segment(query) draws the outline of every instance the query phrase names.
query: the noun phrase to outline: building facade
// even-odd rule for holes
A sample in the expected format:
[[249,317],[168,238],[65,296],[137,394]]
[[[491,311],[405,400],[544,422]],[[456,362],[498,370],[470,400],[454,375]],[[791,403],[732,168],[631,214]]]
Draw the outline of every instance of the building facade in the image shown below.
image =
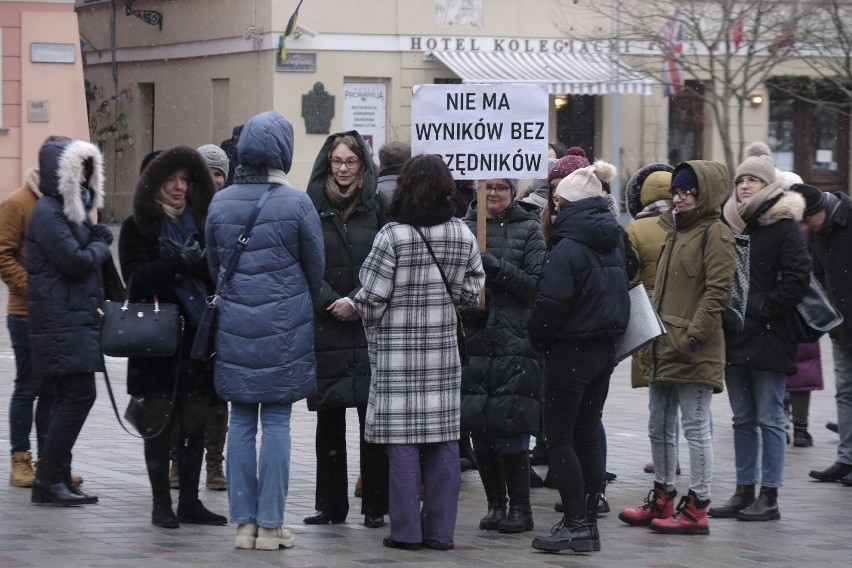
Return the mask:
[[[290,181],[298,188],[306,185],[316,154],[329,133],[357,128],[376,149],[387,140],[410,140],[412,87],[437,83],[540,83],[547,89],[551,105],[547,118],[550,140],[583,147],[588,155],[618,164],[622,183],[642,164],[700,158],[724,161],[723,146],[705,102],[687,92],[666,97],[655,73],[640,72],[634,63],[645,57],[661,63],[660,54],[633,54],[610,41],[592,41],[574,36],[573,29],[606,29],[613,21],[601,16],[595,3],[548,0],[360,0],[278,0],[76,0],[82,38],[88,117],[92,139],[103,147],[108,169],[106,220],[121,220],[129,213],[131,194],[142,158],[150,151],[176,145],[218,144],[230,136],[231,129],[261,110],[276,109],[294,124],[297,139]],[[770,139],[780,164],[790,169],[809,169],[804,178],[813,178],[825,187],[848,189],[848,118],[827,114],[788,99],[773,104],[768,87],[755,92],[764,99],[744,110],[744,140]],[[281,39],[298,4],[300,8],[289,37]],[[794,133],[809,129],[807,141]],[[779,73],[808,71],[780,68]]]

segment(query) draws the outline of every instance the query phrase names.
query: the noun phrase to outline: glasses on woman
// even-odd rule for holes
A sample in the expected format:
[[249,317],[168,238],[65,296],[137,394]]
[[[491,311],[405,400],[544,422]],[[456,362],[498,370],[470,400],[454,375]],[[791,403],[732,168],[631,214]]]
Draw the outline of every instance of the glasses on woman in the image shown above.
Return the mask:
[[693,189],[672,188],[669,193],[673,199],[677,195],[680,199],[684,200],[691,196],[697,197],[697,190]]
[[499,193],[504,193],[510,190],[512,188],[509,186],[504,184],[500,184],[496,185],[486,184],[485,189],[486,187],[486,193],[494,192]]
[[356,158],[350,158],[345,160],[335,159],[337,158],[331,160],[331,166],[334,171],[338,170],[345,165],[348,170],[351,171],[355,170],[358,167],[360,160]]

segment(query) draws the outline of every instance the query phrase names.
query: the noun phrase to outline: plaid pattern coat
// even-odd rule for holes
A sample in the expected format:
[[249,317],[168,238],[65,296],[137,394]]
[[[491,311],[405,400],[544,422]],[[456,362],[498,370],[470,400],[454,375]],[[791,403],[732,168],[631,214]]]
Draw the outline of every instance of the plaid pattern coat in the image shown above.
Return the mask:
[[475,237],[460,219],[452,219],[443,224],[421,228],[450,283],[453,299],[449,297],[439,271],[421,238],[410,225],[390,223],[380,230],[360,272],[362,287],[354,301],[366,329],[372,373],[365,427],[365,439],[371,443],[392,444],[422,444],[457,440],[460,435],[460,396],[461,368],[457,345],[455,308],[474,305],[485,279]]

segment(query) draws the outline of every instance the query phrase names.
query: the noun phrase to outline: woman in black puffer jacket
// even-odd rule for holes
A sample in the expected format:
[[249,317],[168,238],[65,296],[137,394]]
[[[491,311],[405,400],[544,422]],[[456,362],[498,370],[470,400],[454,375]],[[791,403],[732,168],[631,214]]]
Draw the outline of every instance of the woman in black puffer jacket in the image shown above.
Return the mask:
[[[480,521],[480,529],[512,533],[523,532],[534,528],[529,498],[530,467],[528,450],[530,435],[539,432],[541,373],[540,357],[529,342],[526,324],[546,249],[540,225],[540,209],[534,205],[514,201],[517,185],[516,179],[492,179],[486,181],[487,199],[481,211],[473,201],[464,220],[475,234],[478,214],[486,215],[486,252],[481,254],[486,276],[486,309],[467,310],[466,314],[467,352],[470,362],[462,371],[462,431],[470,430],[477,463],[488,501],[488,514]],[[508,491],[509,509],[506,513]]]

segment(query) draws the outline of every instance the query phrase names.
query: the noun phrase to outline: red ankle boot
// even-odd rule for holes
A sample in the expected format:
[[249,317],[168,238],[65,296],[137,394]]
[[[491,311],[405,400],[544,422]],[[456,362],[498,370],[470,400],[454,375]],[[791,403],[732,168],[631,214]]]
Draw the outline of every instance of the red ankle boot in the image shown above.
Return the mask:
[[645,500],[645,504],[638,507],[624,509],[619,515],[619,519],[628,524],[634,526],[647,526],[655,519],[662,519],[671,517],[674,513],[674,499],[677,494],[676,490],[667,493],[664,486],[655,482],[654,489],[650,491]]
[[709,535],[709,527],[707,515],[710,499],[700,501],[694,492],[690,490],[687,496],[682,499],[674,515],[667,519],[660,518],[654,519],[650,524],[650,529],[656,532],[667,534],[700,535]]

